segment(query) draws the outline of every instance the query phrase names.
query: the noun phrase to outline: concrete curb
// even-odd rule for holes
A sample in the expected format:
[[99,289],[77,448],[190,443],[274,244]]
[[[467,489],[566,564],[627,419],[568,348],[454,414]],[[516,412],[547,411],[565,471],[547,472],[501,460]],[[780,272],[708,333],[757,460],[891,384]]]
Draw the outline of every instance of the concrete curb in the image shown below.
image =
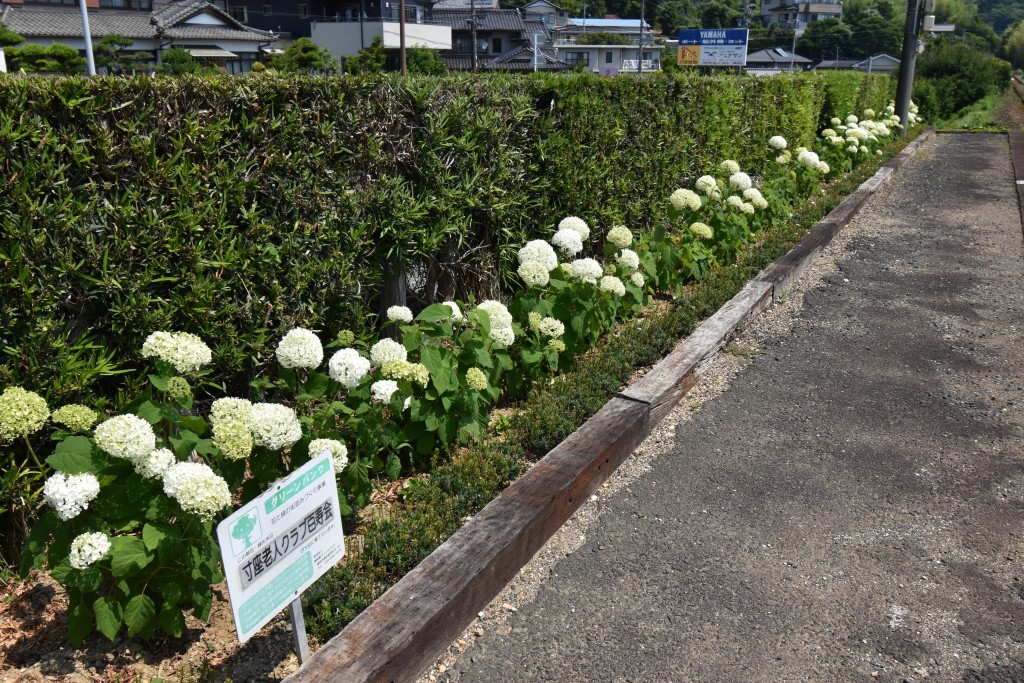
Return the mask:
[[716,352],[778,298],[879,187],[935,132],[930,127],[816,225],[802,242],[763,271],[642,378],[612,398],[598,413],[549,453],[312,656],[302,668],[286,680],[296,683],[316,681],[415,681],[571,515],[597,489],[686,394]]

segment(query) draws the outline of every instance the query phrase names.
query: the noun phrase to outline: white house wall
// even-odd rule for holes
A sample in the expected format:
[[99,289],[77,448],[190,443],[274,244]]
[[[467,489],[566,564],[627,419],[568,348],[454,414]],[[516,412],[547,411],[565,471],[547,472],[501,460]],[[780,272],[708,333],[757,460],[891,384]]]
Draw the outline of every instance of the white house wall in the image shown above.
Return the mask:
[[[312,25],[312,41],[319,46],[325,48],[336,58],[350,57],[358,54],[360,50],[371,45],[376,36],[382,38],[385,49],[400,49],[400,22],[364,21],[362,22],[317,22]],[[405,27],[406,37],[406,47],[424,47],[437,50],[450,50],[452,46],[451,28],[447,26],[411,23],[407,22]]]

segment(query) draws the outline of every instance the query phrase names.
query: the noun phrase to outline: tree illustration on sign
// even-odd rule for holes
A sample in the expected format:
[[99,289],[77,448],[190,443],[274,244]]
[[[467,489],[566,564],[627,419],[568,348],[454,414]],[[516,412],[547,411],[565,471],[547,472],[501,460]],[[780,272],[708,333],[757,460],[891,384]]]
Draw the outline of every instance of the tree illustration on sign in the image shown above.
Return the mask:
[[246,550],[252,545],[251,537],[252,533],[257,523],[257,519],[255,513],[251,513],[240,518],[235,524],[231,530],[231,535],[234,539],[244,542]]

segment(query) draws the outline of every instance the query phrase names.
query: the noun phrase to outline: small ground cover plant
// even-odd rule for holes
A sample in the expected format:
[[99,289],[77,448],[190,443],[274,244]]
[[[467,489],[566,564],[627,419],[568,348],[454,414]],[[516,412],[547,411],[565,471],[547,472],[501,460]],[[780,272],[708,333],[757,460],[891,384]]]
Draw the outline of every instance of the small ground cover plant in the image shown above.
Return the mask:
[[[145,640],[158,632],[179,637],[187,611],[204,620],[212,605],[212,586],[223,579],[213,531],[215,521],[315,455],[331,453],[346,515],[369,504],[373,479],[398,477],[442,466],[453,445],[469,443],[484,434],[492,405],[524,396],[550,381],[624,321],[640,315],[653,297],[680,293],[687,284],[713,277],[788,219],[794,207],[837,171],[825,160],[841,131],[849,148],[835,166],[848,170],[879,153],[896,128],[889,109],[884,124],[851,116],[823,139],[817,151],[790,147],[780,135],[765,141],[765,153],[776,155],[772,170],[754,178],[729,159],[670,195],[667,223],[641,235],[624,225],[592,226],[576,215],[561,220],[549,239],[528,241],[517,251],[519,287],[509,301],[445,301],[414,311],[399,305],[387,310],[388,324],[399,331],[400,342],[387,336],[367,345],[345,330],[325,346],[315,331],[295,326],[280,338],[275,351],[276,367],[252,382],[255,401],[226,395],[207,402],[194,398],[198,385],[208,394],[218,386],[209,369],[214,354],[201,338],[184,331],[153,331],[139,350],[140,361],[152,364],[147,386],[117,415],[104,417],[100,406],[66,405],[51,412],[42,396],[19,386],[0,393],[0,443],[23,442],[30,456],[18,474],[29,482],[41,482],[46,509],[32,528],[22,554],[22,571],[45,568],[69,591],[69,638],[77,646],[95,629],[113,640],[121,630]],[[31,437],[48,428],[54,447],[45,460],[37,456]],[[453,531],[448,524],[424,532],[432,538]],[[506,457],[498,479],[517,471]],[[413,501],[419,495],[414,484],[406,495]]]

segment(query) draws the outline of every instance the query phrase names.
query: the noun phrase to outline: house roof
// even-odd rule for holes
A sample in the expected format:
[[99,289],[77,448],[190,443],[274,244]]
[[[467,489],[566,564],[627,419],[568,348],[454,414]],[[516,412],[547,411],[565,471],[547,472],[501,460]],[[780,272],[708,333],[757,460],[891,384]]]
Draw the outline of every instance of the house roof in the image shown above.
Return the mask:
[[532,8],[538,5],[545,5],[560,11],[563,8],[548,0],[534,0],[522,6],[523,9]]
[[891,64],[899,64],[901,60],[885,53],[881,53],[871,57],[857,61],[854,66],[866,66],[870,63],[875,64],[888,62]]
[[[481,10],[476,11],[477,31],[508,31],[525,33],[527,30],[522,17],[518,10]],[[469,30],[468,22],[472,16],[472,12],[465,10],[440,10],[435,9],[432,16],[435,24],[447,25],[456,31],[465,31]]]
[[855,65],[860,61],[856,59],[843,59],[839,60],[823,60],[813,67],[816,69],[854,69]]
[[537,33],[542,34],[543,40],[547,41],[549,34],[549,24],[543,21],[527,17],[523,17],[523,22],[527,35],[526,37],[532,41],[532,34]]
[[763,65],[784,65],[788,67],[791,64],[810,64],[813,60],[786,51],[781,48],[761,50],[747,55],[746,62],[747,66],[758,64]]
[[477,10],[495,10],[499,8],[499,0],[440,0],[433,5],[433,10],[470,10],[474,3]]
[[[122,10],[89,9],[90,34],[96,38],[111,34],[119,34],[132,39],[153,39],[162,34],[167,39],[200,40],[264,41],[275,38],[274,33],[247,27],[204,0],[187,0],[168,4],[150,13],[138,11]],[[5,5],[0,15],[0,20],[7,28],[28,38],[82,38],[82,19],[78,7]],[[189,23],[190,19],[201,14],[211,14],[224,23],[220,25]]]
[[[499,55],[488,58],[478,57],[479,68],[483,71],[532,71],[534,67],[533,63],[534,57],[532,46],[519,45]],[[568,69],[572,66],[559,59],[550,52],[538,48],[538,70],[552,71]],[[442,58],[450,69],[457,70],[472,70],[472,56],[450,55],[441,54]]]

